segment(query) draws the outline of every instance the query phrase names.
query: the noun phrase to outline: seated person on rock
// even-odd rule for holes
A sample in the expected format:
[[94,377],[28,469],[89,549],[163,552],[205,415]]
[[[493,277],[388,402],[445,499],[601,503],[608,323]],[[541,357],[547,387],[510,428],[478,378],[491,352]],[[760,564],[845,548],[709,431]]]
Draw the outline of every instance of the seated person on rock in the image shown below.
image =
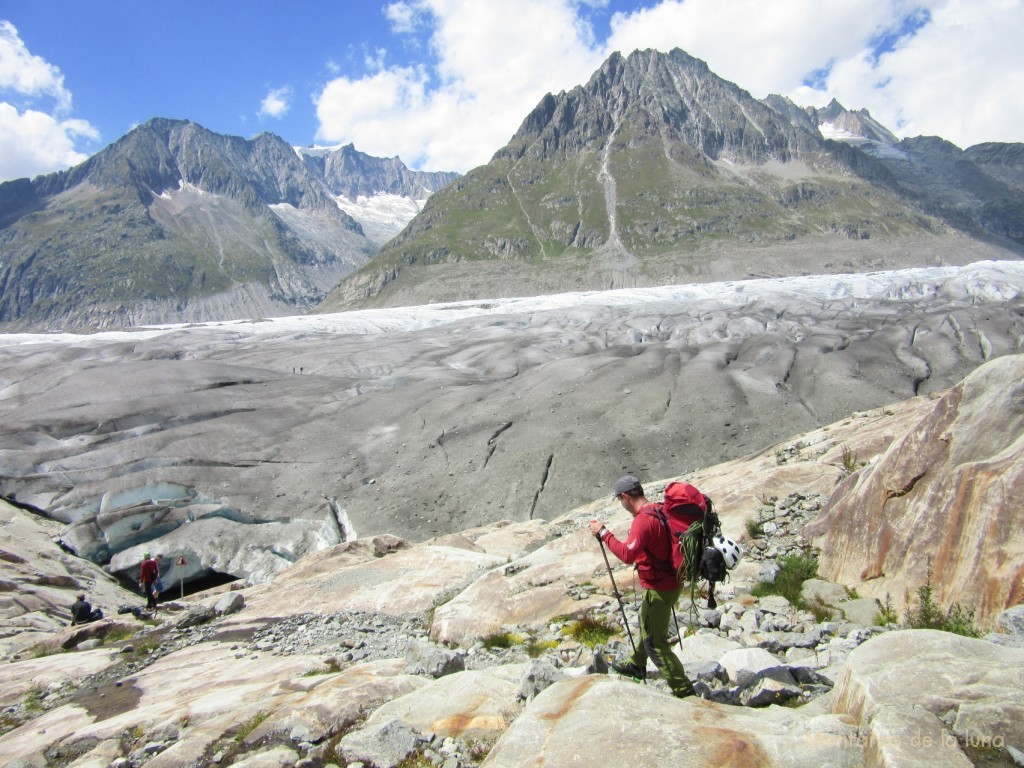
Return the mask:
[[93,609],[91,605],[86,599],[86,594],[79,594],[75,603],[71,606],[72,626],[96,621],[103,618],[103,613],[101,609]]

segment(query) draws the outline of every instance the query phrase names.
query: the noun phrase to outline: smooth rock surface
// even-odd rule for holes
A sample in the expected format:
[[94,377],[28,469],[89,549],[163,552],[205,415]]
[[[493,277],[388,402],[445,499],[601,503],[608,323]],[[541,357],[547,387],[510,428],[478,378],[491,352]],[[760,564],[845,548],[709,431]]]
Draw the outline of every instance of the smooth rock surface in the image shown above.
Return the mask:
[[[873,737],[879,750],[910,750],[930,733],[938,754],[949,751],[950,743],[960,739],[1004,748],[1008,744],[1016,746],[1024,739],[1024,649],[1006,648],[984,641],[931,630],[910,630],[881,634],[851,652],[834,692],[833,711],[851,715],[867,729],[873,729],[876,719],[880,723]],[[928,712],[928,717],[914,715],[915,705]]]
[[860,747],[852,719],[842,716],[806,717],[797,710],[773,708],[756,712],[692,699],[678,700],[642,686],[599,676],[559,681],[537,696],[498,742],[482,765],[486,768],[524,768],[537,765],[725,765],[801,768],[819,768],[823,765],[860,766]]

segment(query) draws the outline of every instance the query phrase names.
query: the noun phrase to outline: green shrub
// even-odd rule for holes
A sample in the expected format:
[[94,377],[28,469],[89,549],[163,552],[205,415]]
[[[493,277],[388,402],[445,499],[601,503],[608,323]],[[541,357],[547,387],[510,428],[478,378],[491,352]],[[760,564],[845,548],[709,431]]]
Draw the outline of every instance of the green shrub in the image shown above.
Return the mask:
[[759,519],[748,518],[745,523],[747,534],[752,539],[764,536],[763,521]]
[[847,475],[851,474],[857,470],[858,466],[858,457],[847,445],[843,444],[842,449],[842,468]]
[[42,698],[43,700],[43,689],[37,685],[31,687],[23,693],[21,704],[26,713],[37,714],[43,711]]
[[774,594],[783,596],[793,605],[800,608],[806,608],[805,604],[801,597],[801,588],[804,581],[817,576],[818,563],[817,558],[811,555],[792,554],[786,556],[779,561],[780,570],[773,582],[759,582],[752,588],[752,595],[760,597]]
[[881,608],[875,617],[875,624],[879,626],[887,626],[899,623],[899,616],[892,604],[891,595],[887,592],[886,599]]
[[406,756],[403,760],[396,764],[396,768],[434,768],[433,764],[420,749]]
[[926,573],[926,581],[917,591],[917,606],[912,606],[908,597],[907,601],[908,607],[905,616],[904,625],[912,629],[935,629],[969,637],[979,637],[980,633],[974,624],[974,612],[965,609],[958,603],[953,603],[945,612],[934,599],[934,589],[932,585],[933,572],[930,563]]

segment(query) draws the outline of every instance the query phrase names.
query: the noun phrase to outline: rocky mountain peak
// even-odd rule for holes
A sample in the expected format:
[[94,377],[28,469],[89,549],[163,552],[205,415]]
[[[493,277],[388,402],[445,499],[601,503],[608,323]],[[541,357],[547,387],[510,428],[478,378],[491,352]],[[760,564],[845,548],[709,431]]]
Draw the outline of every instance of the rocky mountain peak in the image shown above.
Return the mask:
[[378,158],[359,151],[351,143],[337,148],[295,148],[296,152],[313,172],[322,177],[333,194],[355,200],[360,197],[370,197],[383,194],[405,197],[415,200],[423,200],[458,177],[458,173],[442,172],[412,171],[398,156],[388,158]]
[[807,112],[812,118],[826,138],[845,140],[855,140],[860,139],[888,146],[896,145],[900,141],[894,134],[873,118],[866,108],[850,112],[834,98],[824,109],[807,108]]
[[655,139],[684,144],[714,160],[725,156],[758,163],[771,158],[784,160],[813,148],[817,140],[806,127],[788,122],[739,87],[715,75],[706,63],[677,48],[667,54],[652,50],[636,51],[625,57],[618,53],[611,55],[585,85],[556,96],[548,94],[528,116],[507,147],[496,155],[494,159],[519,157],[528,152],[536,159],[573,155],[602,146],[605,141],[622,142],[632,146]]

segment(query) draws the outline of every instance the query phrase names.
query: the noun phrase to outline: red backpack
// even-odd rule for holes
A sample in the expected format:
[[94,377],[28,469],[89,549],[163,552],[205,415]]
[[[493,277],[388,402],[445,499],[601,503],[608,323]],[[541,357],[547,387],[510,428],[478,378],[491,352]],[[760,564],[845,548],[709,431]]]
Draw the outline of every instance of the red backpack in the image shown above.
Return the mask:
[[695,521],[703,521],[708,504],[707,498],[692,484],[680,482],[671,482],[665,489],[663,502],[654,513],[669,530],[670,559],[660,553],[653,555],[658,559],[665,561],[667,567],[671,562],[671,570],[679,576],[683,560],[682,549],[679,545],[680,538]]

